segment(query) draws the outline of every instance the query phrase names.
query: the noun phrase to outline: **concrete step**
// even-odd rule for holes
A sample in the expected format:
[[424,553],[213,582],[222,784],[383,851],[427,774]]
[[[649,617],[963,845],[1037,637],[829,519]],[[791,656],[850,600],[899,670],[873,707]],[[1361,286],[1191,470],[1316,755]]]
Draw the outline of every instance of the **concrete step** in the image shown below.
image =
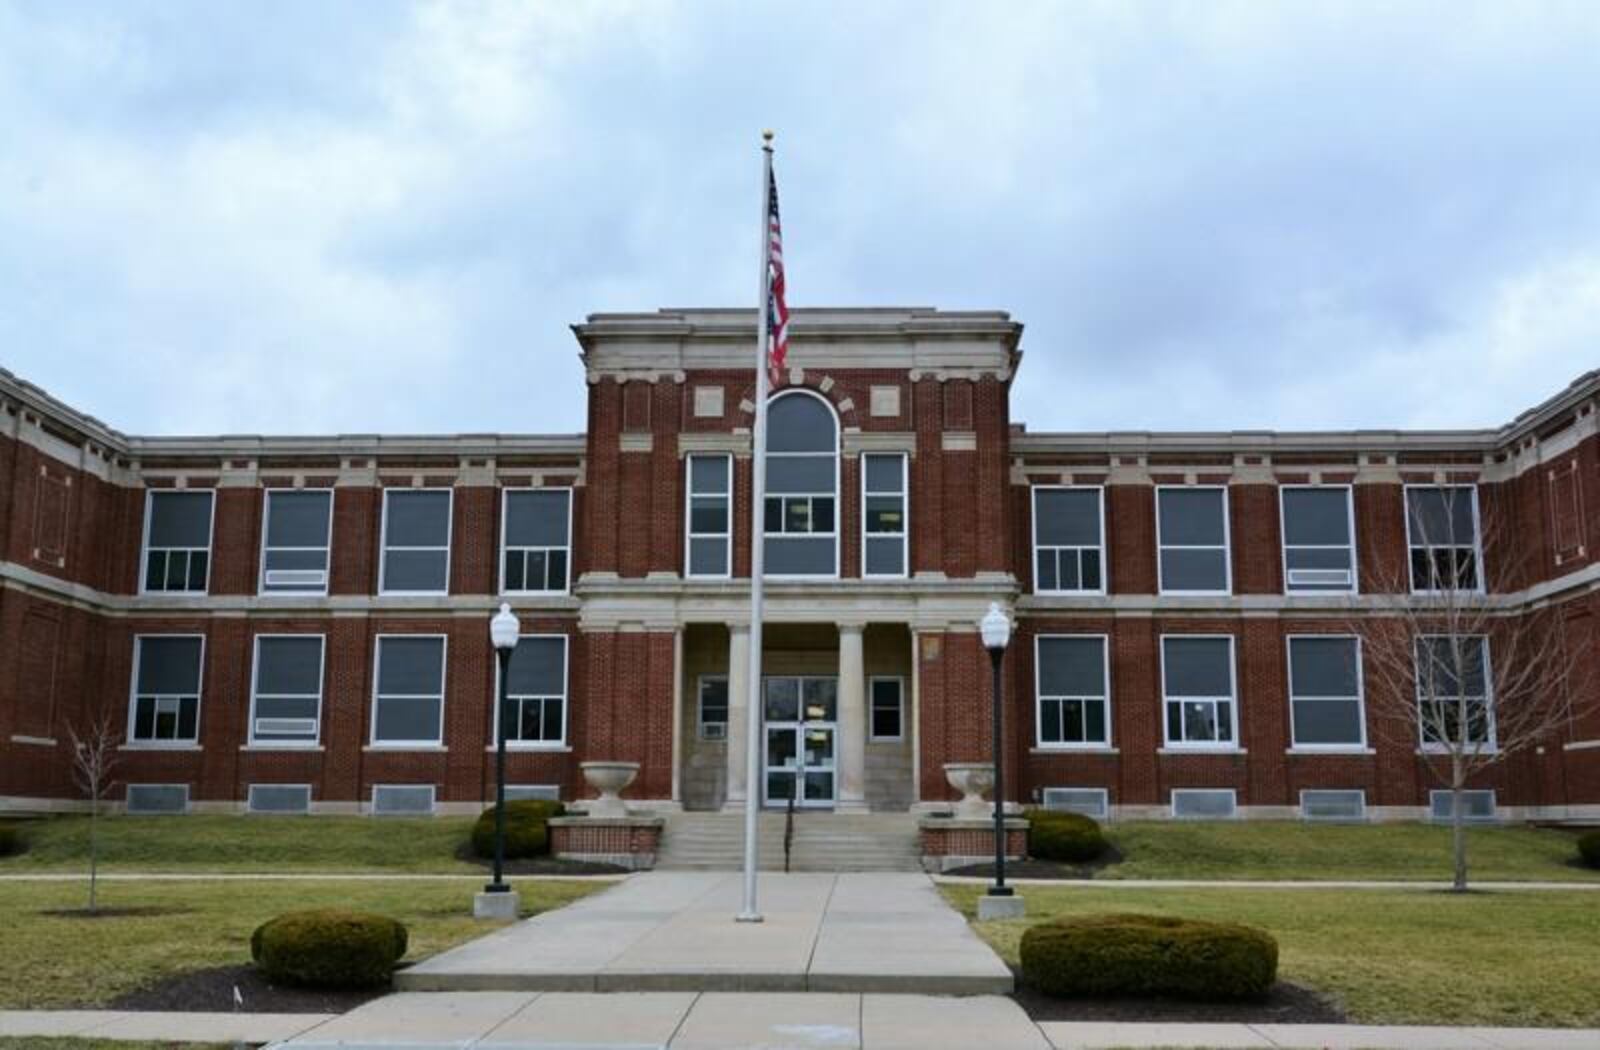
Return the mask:
[[[915,819],[907,813],[837,813],[810,811],[795,814],[789,870],[813,872],[874,871],[920,871],[920,854]],[[743,813],[680,813],[667,816],[656,867],[667,870],[735,870],[743,864],[744,820]],[[786,815],[780,812],[763,812],[758,817],[758,844],[761,870],[782,870]]]

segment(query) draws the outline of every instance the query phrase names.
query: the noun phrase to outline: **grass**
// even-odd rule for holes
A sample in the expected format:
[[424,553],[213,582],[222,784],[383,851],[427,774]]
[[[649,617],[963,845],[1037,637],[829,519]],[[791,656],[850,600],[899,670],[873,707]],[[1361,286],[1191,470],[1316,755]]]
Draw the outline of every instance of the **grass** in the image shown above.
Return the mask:
[[[93,918],[43,914],[49,910],[82,908],[86,896],[82,883],[20,882],[6,884],[0,894],[0,1010],[103,1005],[123,993],[186,970],[249,962],[249,934],[263,921],[290,910],[338,906],[387,914],[405,922],[411,935],[408,959],[412,962],[485,933],[491,926],[471,918],[472,884],[450,881],[388,880],[368,883],[265,880],[247,883],[163,882],[139,881],[102,884],[102,907],[160,909],[165,913]],[[604,887],[601,883],[513,880],[521,896],[525,915],[548,910]]]
[[[1010,964],[1017,965],[1020,936],[1030,923],[1058,916],[1131,911],[1250,923],[1270,931],[1280,943],[1280,977],[1325,993],[1341,1003],[1354,1022],[1382,1024],[1476,1024],[1506,1026],[1600,1026],[1600,997],[1595,994],[1595,974],[1600,973],[1600,900],[1592,891],[1512,891],[1458,895],[1428,890],[1392,890],[1099,888],[1080,884],[1057,887],[1026,886],[1028,919],[974,923],[975,928]],[[948,898],[972,919],[982,886],[945,886]]]
[[98,1039],[72,1036],[64,1037],[13,1036],[0,1038],[0,1050],[233,1050],[235,1044],[203,1043],[164,1041],[133,1041]]
[[[1123,853],[1124,861],[1101,870],[1095,877],[1109,879],[1157,878],[1303,880],[1448,880],[1451,876],[1450,829],[1446,826],[1412,823],[1350,825],[1276,821],[1170,822],[1126,822],[1107,825],[1108,838]],[[1564,831],[1520,826],[1469,828],[1468,858],[1472,880],[1581,881],[1600,882],[1600,870],[1577,866],[1575,836]]]

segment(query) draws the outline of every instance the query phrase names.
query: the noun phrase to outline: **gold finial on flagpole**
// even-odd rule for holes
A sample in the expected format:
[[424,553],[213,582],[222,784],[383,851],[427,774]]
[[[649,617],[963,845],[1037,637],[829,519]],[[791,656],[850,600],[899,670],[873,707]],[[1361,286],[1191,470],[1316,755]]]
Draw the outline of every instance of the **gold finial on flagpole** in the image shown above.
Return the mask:
[[762,133],[762,138],[766,144],[770,145],[774,138],[775,134],[773,130],[769,129],[765,129]]

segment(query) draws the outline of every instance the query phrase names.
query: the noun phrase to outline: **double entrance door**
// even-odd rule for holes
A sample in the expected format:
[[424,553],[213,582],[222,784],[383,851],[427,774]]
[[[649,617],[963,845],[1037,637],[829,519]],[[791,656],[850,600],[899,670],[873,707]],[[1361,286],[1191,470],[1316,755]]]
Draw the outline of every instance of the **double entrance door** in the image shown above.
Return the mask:
[[762,681],[766,748],[764,788],[764,804],[784,808],[792,798],[798,806],[820,808],[833,806],[836,795],[838,680],[834,677],[806,676],[768,676]]

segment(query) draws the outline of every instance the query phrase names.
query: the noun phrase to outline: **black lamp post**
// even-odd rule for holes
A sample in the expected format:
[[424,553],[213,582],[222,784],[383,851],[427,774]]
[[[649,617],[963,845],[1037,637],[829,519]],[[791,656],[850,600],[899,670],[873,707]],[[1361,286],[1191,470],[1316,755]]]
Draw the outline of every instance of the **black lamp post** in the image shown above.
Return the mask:
[[1011,897],[1014,891],[1005,884],[1006,833],[1005,822],[1002,717],[1002,661],[1010,637],[1011,623],[997,603],[991,603],[988,611],[979,623],[983,643],[989,654],[992,668],[993,723],[994,807],[995,881],[986,894],[991,897]]
[[490,636],[498,661],[499,671],[495,713],[496,737],[496,809],[493,881],[484,888],[486,893],[506,893],[511,889],[503,880],[503,870],[505,839],[505,764],[508,732],[507,719],[507,699],[510,662],[519,638],[520,622],[506,603],[502,603],[499,611],[490,621]]

